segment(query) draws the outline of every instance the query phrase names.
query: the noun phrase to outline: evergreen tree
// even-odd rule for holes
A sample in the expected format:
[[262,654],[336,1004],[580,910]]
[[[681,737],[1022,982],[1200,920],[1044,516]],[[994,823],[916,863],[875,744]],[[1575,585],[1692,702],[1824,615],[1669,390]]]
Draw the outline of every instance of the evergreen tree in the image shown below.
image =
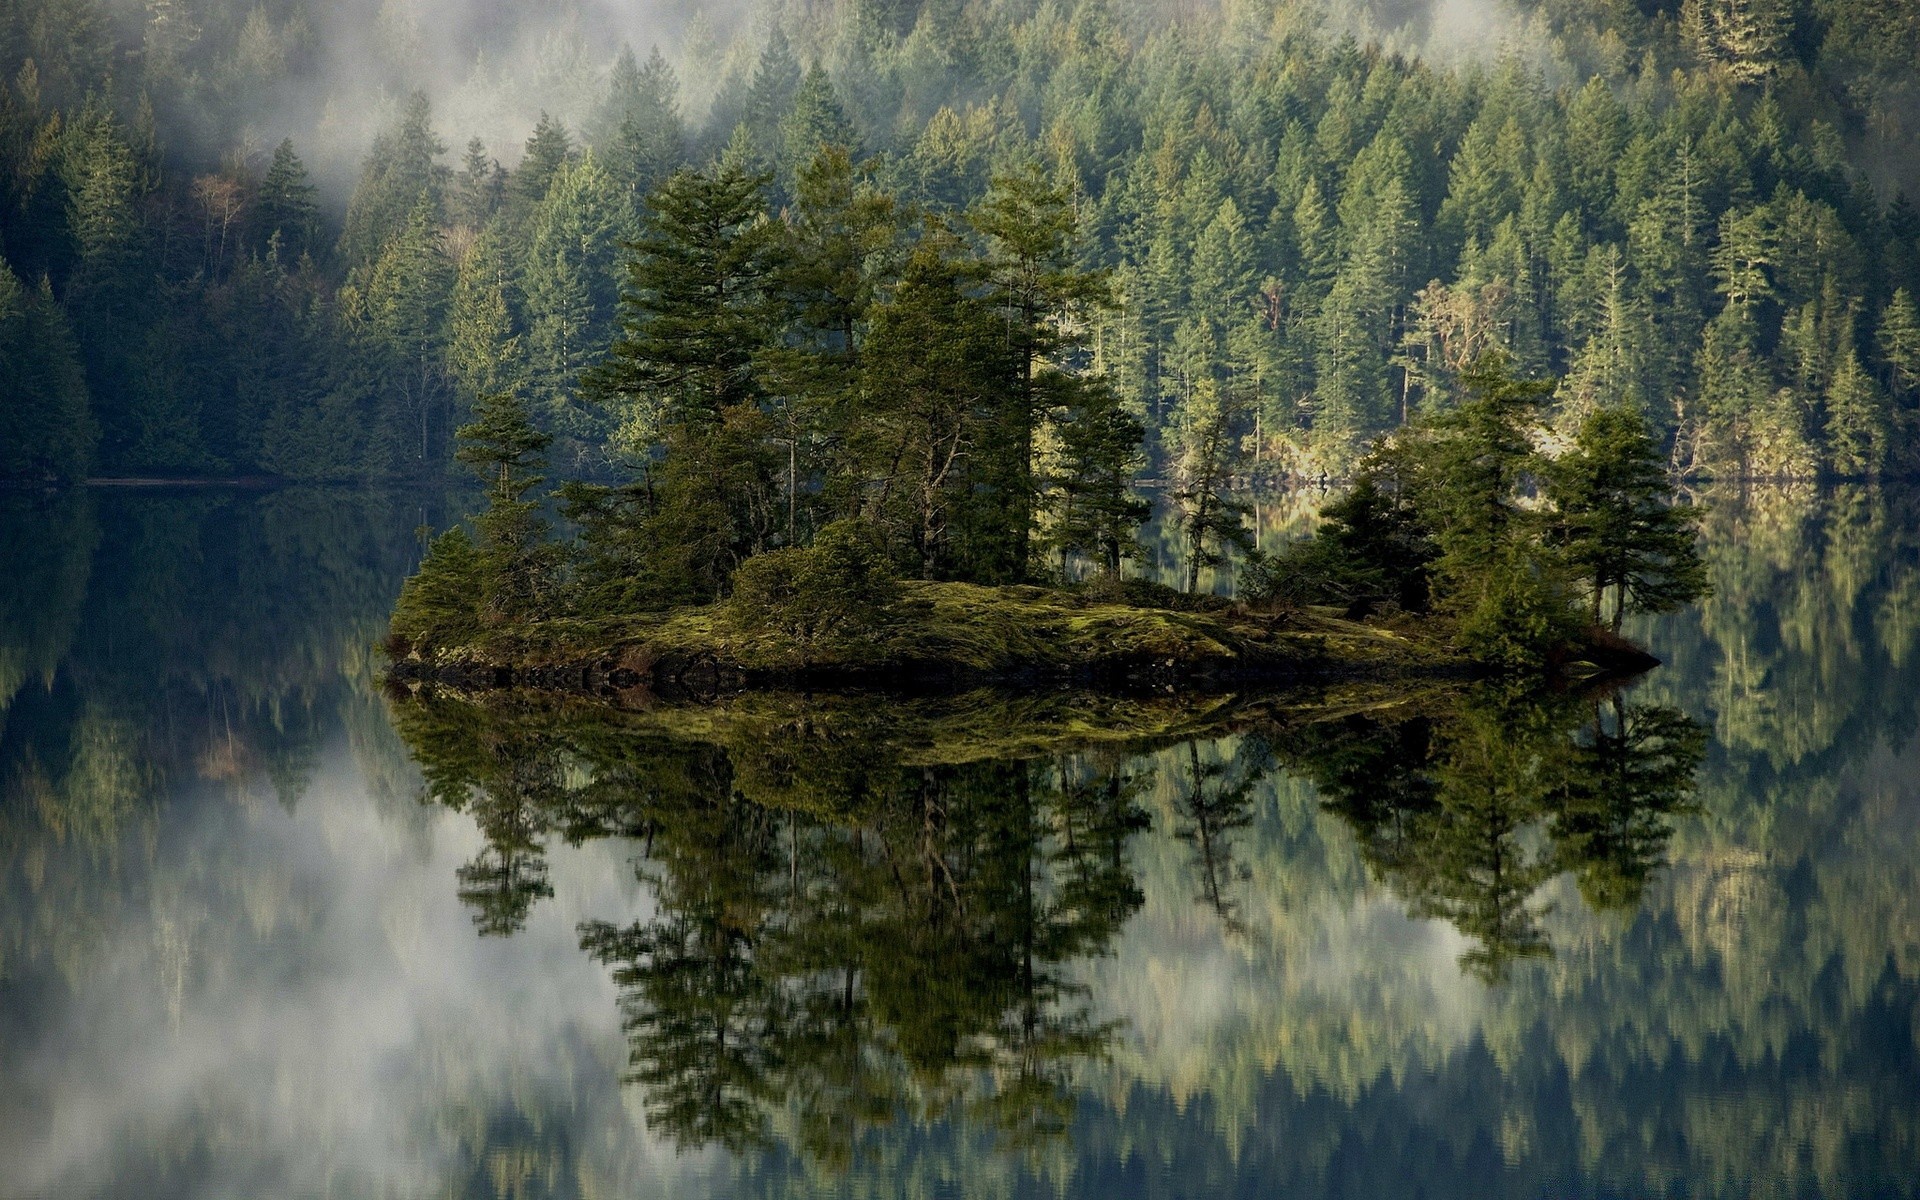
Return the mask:
[[1884,309],[1876,338],[1877,347],[1886,369],[1886,382],[1893,395],[1910,406],[1920,394],[1920,307],[1916,306],[1912,293],[1904,287],[1896,290]]
[[653,49],[645,66],[635,74],[630,92],[617,90],[610,105],[619,122],[611,137],[595,144],[604,147],[603,159],[608,169],[637,202],[683,164],[686,156],[686,132],[679,108],[679,81],[657,47]]
[[261,247],[277,246],[279,254],[289,263],[319,246],[320,218],[316,189],[309,180],[307,170],[294,151],[291,139],[279,143],[259,189],[257,225]]
[[500,208],[505,197],[506,175],[499,163],[486,152],[485,144],[477,137],[468,141],[463,159],[461,171],[454,181],[448,203],[448,216],[455,223],[476,230],[483,228]]
[[1695,549],[1697,518],[1692,511],[1672,506],[1664,458],[1644,419],[1628,407],[1616,405],[1595,409],[1580,423],[1571,448],[1543,469],[1545,491],[1554,508],[1552,537],[1568,569],[1584,581],[1589,592],[1591,620],[1597,625],[1610,608],[1612,629],[1617,632],[1628,612],[1668,612],[1698,599],[1706,590],[1705,569]]
[[1070,196],[1046,180],[1034,163],[996,176],[986,196],[968,215],[969,224],[987,241],[984,266],[990,297],[1004,315],[1008,354],[1015,372],[1011,402],[1000,418],[1006,424],[995,435],[1005,457],[993,465],[1002,475],[995,487],[1009,507],[1006,520],[1019,544],[1013,552],[1022,564],[1026,558],[1025,541],[1032,526],[1037,486],[1034,476],[1034,438],[1038,420],[1061,405],[1069,383],[1059,369],[1061,359],[1077,347],[1088,311],[1111,302],[1110,284],[1103,274],[1082,270],[1076,262],[1077,222]]
[[1175,503],[1185,559],[1185,590],[1191,593],[1198,590],[1200,570],[1224,563],[1232,548],[1248,549],[1253,543],[1243,521],[1249,506],[1233,497],[1234,474],[1240,459],[1240,414],[1229,395],[1211,379],[1202,379],[1181,414],[1188,427],[1181,438],[1186,449],[1176,466],[1170,497]]
[[436,160],[448,149],[432,130],[430,101],[422,91],[411,94],[396,125],[378,136],[348,204],[340,251],[350,265],[371,263],[381,253],[390,238],[405,229],[423,203],[435,222],[439,219],[451,170]]
[[474,520],[479,536],[476,555],[479,613],[482,626],[518,622],[549,613],[554,585],[555,550],[538,500],[526,496],[544,481],[538,472],[552,437],[535,428],[525,403],[512,393],[480,395],[474,407],[474,422],[459,429],[455,457],[475,470],[487,488],[488,508]]
[[1060,556],[1063,576],[1073,555],[1083,555],[1093,560],[1109,579],[1117,579],[1123,560],[1138,555],[1137,529],[1151,514],[1151,504],[1134,491],[1134,477],[1142,463],[1141,444],[1144,431],[1104,378],[1075,378],[1072,396],[1060,424],[1058,463],[1047,490],[1053,501],[1053,546]]
[[766,450],[755,359],[771,332],[770,297],[779,229],[765,219],[760,200],[766,179],[723,161],[707,172],[680,170],[650,196],[621,299],[620,330],[607,358],[583,382],[588,396],[624,409],[623,418],[650,431],[644,442],[661,446],[661,461],[648,467],[647,509],[643,515],[626,508],[595,508],[604,517],[632,522],[626,536],[606,529],[595,534],[603,547],[627,543],[635,565],[657,579],[650,592],[664,599],[719,596],[734,566],[765,543],[778,521],[771,460]]
[[31,290],[21,284],[4,261],[0,259],[0,478],[76,480],[84,477],[91,461],[95,431],[89,408],[85,378],[65,316],[48,291]]
[[578,459],[590,453],[590,447],[604,439],[605,430],[572,400],[582,374],[605,355],[618,301],[616,258],[618,240],[630,223],[624,195],[590,150],[579,162],[563,166],[528,219],[525,262],[520,274],[527,324],[526,379],[544,426],[569,438],[568,456]]
[[824,69],[817,62],[808,69],[795,92],[791,106],[779,122],[777,156],[781,177],[789,187],[796,173],[824,147],[840,146],[856,157],[859,150],[857,133],[840,103],[830,79]]
[[792,106],[803,81],[802,69],[784,32],[776,24],[758,61],[744,98],[744,109],[740,116],[760,163],[777,163],[781,157],[780,126]]
[[507,180],[507,199],[512,211],[523,219],[545,198],[550,188],[574,157],[573,140],[563,123],[542,111],[534,131],[526,143],[522,159]]
[[1026,527],[1012,524],[1026,510],[1004,492],[1004,464],[1019,448],[1007,439],[1007,410],[1017,403],[1003,322],[974,294],[952,238],[934,234],[917,248],[885,303],[874,310],[861,362],[864,420],[848,433],[860,441],[860,460],[878,467],[865,504],[888,535],[904,568],[924,578],[962,577],[988,583],[1020,579],[1026,570]]

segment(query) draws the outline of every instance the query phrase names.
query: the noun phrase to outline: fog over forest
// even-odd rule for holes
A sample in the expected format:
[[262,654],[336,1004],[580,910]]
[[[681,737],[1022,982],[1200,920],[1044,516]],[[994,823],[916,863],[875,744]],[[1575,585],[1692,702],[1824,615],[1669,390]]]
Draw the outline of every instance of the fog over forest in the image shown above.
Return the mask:
[[[799,178],[821,150],[845,149],[853,186],[895,205],[895,249],[949,226],[979,250],[981,209],[997,181],[1031,168],[1071,204],[1070,254],[1110,286],[1091,309],[1048,315],[1073,333],[1043,368],[1106,381],[1145,430],[1143,470],[1159,478],[1345,473],[1378,435],[1457,400],[1461,370],[1488,350],[1510,355],[1523,375],[1558,378],[1556,427],[1568,429],[1596,405],[1628,403],[1650,419],[1680,473],[1748,479],[1908,475],[1920,458],[1920,214],[1913,206],[1920,27],[1902,7],[1851,0],[1234,0],[1173,5],[1132,0],[777,0],[706,5],[388,0],[19,0],[0,16],[0,346],[12,346],[2,474],[43,479],[102,473],[341,479],[440,477],[480,388],[523,394],[567,470],[599,476],[649,454],[653,396],[590,397],[579,386],[620,330],[629,254],[662,181],[725,159],[765,175],[764,215],[799,230]],[[897,259],[869,256],[844,336],[852,356],[895,290]],[[772,346],[813,338],[797,308],[765,318]],[[770,416],[796,399],[761,377],[757,401]]]

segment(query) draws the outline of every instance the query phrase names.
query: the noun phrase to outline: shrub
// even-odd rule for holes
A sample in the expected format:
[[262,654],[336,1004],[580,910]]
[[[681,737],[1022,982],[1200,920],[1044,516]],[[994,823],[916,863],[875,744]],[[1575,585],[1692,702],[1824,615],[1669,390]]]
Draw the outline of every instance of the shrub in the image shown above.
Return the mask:
[[771,551],[750,558],[734,573],[727,615],[734,628],[747,635],[779,635],[808,648],[829,639],[858,639],[872,635],[882,624],[899,588],[873,527],[858,521],[839,521],[822,528],[811,547]]
[[1504,670],[1532,669],[1557,661],[1579,639],[1582,625],[1563,584],[1521,556],[1497,566],[1488,574],[1477,595],[1459,609],[1457,640],[1461,649],[1485,665]]
[[458,645],[471,639],[480,631],[479,608],[483,570],[479,552],[464,530],[456,526],[432,540],[418,572],[405,582],[390,622],[389,646],[404,646],[423,659],[431,659],[441,647]]

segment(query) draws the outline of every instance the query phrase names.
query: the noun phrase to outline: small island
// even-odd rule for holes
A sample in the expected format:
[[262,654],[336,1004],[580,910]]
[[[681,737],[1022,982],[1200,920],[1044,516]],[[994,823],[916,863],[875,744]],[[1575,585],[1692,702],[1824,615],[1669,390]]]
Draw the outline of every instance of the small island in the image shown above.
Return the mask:
[[[1606,405],[1547,424],[1553,381],[1517,378],[1508,359],[1489,355],[1464,374],[1458,399],[1354,453],[1349,486],[1323,508],[1317,533],[1270,556],[1253,545],[1236,492],[1244,475],[1231,390],[1190,407],[1202,420],[1156,457],[1186,562],[1185,591],[1125,576],[1150,510],[1135,481],[1149,459],[1139,418],[1125,409],[1080,338],[1087,310],[1112,302],[1105,276],[1077,268],[1072,200],[1034,170],[1006,174],[964,224],[899,211],[829,148],[801,175],[793,205],[776,216],[762,209],[766,181],[730,159],[675,174],[653,193],[622,298],[622,337],[584,376],[584,392],[617,417],[626,464],[617,477],[541,490],[554,438],[513,390],[480,394],[457,453],[487,485],[486,509],[435,539],[397,604],[386,646],[395,683],[703,696],[754,688],[874,686],[908,690],[1046,684],[1157,690],[1421,675],[1634,673],[1655,661],[1619,635],[1627,614],[1680,607],[1705,591],[1691,511],[1674,504],[1658,439],[1635,409]],[[1237,561],[1237,598],[1198,594],[1201,567]]]

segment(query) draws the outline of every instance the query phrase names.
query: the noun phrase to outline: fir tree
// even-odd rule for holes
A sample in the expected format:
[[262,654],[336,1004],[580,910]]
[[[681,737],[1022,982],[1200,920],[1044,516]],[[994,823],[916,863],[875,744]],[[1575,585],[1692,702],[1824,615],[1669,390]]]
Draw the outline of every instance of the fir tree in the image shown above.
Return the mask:
[[277,147],[259,189],[257,225],[261,235],[261,247],[275,245],[286,261],[292,261],[318,247],[320,220],[316,189],[309,180],[306,168],[295,153],[291,139],[286,139]]

